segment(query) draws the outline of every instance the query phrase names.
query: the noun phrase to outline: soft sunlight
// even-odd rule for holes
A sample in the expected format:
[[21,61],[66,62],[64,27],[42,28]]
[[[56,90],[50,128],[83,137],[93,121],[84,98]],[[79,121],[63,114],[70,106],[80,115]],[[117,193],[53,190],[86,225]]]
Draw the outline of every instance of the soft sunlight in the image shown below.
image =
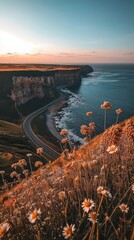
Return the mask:
[[22,54],[27,53],[31,53],[33,51],[34,45],[19,38],[6,32],[2,31],[0,31],[0,54],[4,54],[11,53],[11,54],[16,53]]

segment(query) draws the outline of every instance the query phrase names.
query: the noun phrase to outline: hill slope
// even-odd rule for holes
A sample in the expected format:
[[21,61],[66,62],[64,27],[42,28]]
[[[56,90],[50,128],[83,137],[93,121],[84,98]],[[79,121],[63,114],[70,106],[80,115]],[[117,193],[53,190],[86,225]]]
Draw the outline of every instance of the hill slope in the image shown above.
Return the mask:
[[63,153],[59,159],[41,168],[30,177],[25,179],[17,186],[9,191],[6,196],[2,196],[1,201],[1,213],[0,217],[1,221],[10,224],[10,228],[7,232],[3,233],[3,239],[11,239],[18,240],[25,239],[29,240],[36,239],[75,239],[79,240],[94,239],[100,240],[105,239],[111,240],[120,239],[133,239],[133,226],[134,214],[133,210],[134,196],[134,177],[133,179],[134,166],[133,162],[134,158],[134,117],[121,124],[114,125],[99,136],[98,136],[84,146],[80,147],[76,152],[75,148],[72,153]]

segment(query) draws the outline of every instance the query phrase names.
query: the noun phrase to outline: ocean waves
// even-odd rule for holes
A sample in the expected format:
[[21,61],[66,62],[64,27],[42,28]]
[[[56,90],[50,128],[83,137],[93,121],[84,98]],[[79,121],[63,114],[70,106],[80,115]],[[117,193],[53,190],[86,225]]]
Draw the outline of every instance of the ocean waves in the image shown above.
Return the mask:
[[[73,123],[73,119],[71,117],[73,109],[75,109],[79,107],[79,106],[83,104],[83,100],[79,94],[76,94],[72,92],[71,91],[66,89],[62,89],[62,92],[67,93],[69,94],[69,98],[67,102],[67,106],[62,108],[54,118],[55,120],[55,125],[58,130],[65,129],[67,129],[69,131],[68,138],[73,142],[77,142],[81,144],[83,144],[83,142],[82,138],[79,137],[75,131],[75,126],[74,126],[73,130],[72,128],[68,128],[68,122],[72,122]],[[75,125],[75,122],[74,124]]]
[[103,83],[113,83],[118,82],[120,81],[119,77],[120,79],[120,74],[118,73],[104,72],[106,73],[98,72],[94,72],[90,74],[89,73],[88,77],[82,79],[82,84],[85,85],[89,85],[93,84],[95,85]]

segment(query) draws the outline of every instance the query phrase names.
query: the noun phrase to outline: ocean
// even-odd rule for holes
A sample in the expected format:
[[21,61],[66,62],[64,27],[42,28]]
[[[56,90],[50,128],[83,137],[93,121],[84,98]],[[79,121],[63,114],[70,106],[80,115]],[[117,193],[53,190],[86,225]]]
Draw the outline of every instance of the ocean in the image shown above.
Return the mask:
[[55,118],[55,123],[57,128],[64,129],[64,128],[69,130],[69,138],[75,141],[80,141],[82,144],[82,139],[83,137],[80,132],[80,125],[88,125],[90,121],[89,117],[86,116],[86,112],[91,111],[93,112],[93,121],[95,122],[97,129],[96,128],[97,134],[103,132],[104,110],[99,107],[104,101],[108,101],[112,105],[112,109],[107,111],[107,128],[116,122],[116,114],[115,110],[120,108],[124,111],[119,117],[119,122],[124,120],[134,115],[134,64],[92,64],[94,71],[93,73],[89,74],[86,78],[82,78],[81,86],[77,89],[69,91],[66,89],[62,90],[70,93],[70,96],[68,100],[68,106],[62,109]]

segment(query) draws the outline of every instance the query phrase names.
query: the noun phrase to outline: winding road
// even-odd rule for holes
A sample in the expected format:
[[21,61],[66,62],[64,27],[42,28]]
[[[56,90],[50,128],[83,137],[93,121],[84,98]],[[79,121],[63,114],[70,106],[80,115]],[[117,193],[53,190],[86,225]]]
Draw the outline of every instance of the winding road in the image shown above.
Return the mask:
[[43,148],[44,152],[52,159],[54,160],[55,159],[59,157],[60,155],[57,151],[53,149],[45,143],[40,140],[36,135],[32,129],[31,127],[31,123],[33,119],[42,113],[48,110],[48,106],[49,107],[52,105],[56,104],[62,100],[63,99],[63,95],[62,94],[59,98],[50,103],[39,109],[27,116],[23,122],[23,126],[22,124],[23,130],[26,136],[36,147],[36,148],[40,147]]

